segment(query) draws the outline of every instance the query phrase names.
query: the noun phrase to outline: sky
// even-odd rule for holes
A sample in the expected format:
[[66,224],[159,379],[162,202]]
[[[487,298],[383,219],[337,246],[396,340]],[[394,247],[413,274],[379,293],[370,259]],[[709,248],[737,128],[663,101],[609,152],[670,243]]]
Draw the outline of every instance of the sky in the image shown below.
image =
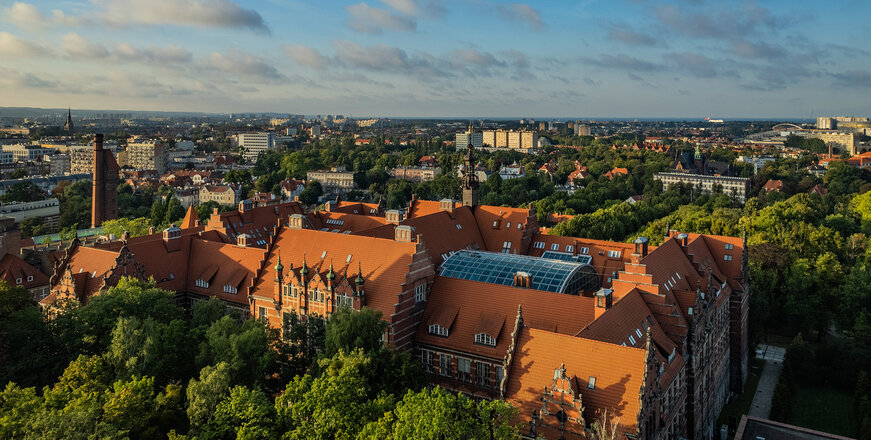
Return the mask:
[[346,116],[447,117],[811,118],[826,115],[871,115],[871,1],[602,0],[517,2],[488,0],[371,0],[346,2],[325,0],[75,0],[16,2],[0,0],[0,106],[59,108],[217,112],[275,112],[299,114],[341,114]]

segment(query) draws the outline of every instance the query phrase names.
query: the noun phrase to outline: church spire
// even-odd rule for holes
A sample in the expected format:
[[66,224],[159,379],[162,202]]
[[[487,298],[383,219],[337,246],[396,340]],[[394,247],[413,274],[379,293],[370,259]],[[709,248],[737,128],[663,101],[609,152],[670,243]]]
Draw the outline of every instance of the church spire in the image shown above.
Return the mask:
[[66,122],[64,126],[64,130],[69,134],[73,134],[74,130],[74,128],[71,116],[71,108],[68,108],[68,114]]

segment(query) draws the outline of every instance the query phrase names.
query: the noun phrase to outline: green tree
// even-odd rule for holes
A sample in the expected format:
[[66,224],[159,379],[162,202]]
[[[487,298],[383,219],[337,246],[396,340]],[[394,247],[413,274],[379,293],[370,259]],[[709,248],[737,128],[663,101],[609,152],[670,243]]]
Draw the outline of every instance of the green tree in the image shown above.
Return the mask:
[[198,438],[203,440],[216,439],[228,439],[267,440],[275,438],[275,409],[264,392],[240,386],[234,386],[230,391],[229,395],[220,402],[215,409],[214,416],[203,426]]
[[449,438],[502,439],[514,439],[519,437],[519,429],[512,424],[518,413],[516,409],[503,401],[482,401],[477,403],[473,400],[461,394],[448,392],[438,387],[434,389],[425,388],[417,392],[409,391],[393,410],[383,415],[379,420],[369,423],[361,433],[358,438],[375,439],[427,439],[436,440]]
[[16,183],[9,187],[6,191],[0,198],[4,203],[23,202],[30,202],[42,200],[45,198],[45,193],[32,181],[29,180]]
[[307,184],[304,190],[300,193],[299,198],[299,202],[309,205],[313,205],[318,203],[320,198],[323,194],[323,189],[321,184],[317,181],[312,181]]
[[223,362],[213,366],[204,367],[200,372],[199,379],[191,379],[187,389],[187,415],[191,425],[195,429],[202,427],[211,420],[219,403],[229,394],[230,378],[230,366]]
[[167,215],[167,204],[163,201],[157,198],[153,203],[151,208],[150,217],[152,226],[158,226],[162,224],[165,220]]
[[364,306],[359,312],[343,308],[332,314],[326,327],[325,344],[325,357],[331,357],[341,351],[350,352],[356,349],[362,349],[365,354],[371,354],[380,350],[383,346],[383,336],[388,324],[381,319],[381,312]]

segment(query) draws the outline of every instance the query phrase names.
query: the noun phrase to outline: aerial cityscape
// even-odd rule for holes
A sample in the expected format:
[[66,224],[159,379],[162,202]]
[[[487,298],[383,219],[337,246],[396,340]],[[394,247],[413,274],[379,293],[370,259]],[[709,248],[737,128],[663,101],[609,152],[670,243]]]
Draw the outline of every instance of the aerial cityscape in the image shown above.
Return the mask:
[[871,439],[871,53],[861,43],[871,40],[865,3],[651,1],[514,3],[492,0],[375,0],[367,2],[92,0],[67,2],[0,2],[0,439],[443,439],[692,440]]

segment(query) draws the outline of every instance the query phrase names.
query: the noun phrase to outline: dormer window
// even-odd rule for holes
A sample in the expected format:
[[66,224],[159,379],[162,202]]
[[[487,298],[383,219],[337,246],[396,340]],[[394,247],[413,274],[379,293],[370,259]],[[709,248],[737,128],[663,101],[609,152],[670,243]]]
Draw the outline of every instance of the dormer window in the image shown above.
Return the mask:
[[429,333],[433,335],[436,335],[444,337],[448,337],[449,333],[448,329],[443,327],[438,324],[431,324],[429,327]]
[[609,250],[608,253],[608,257],[611,258],[620,258],[621,256],[621,251],[611,250]]
[[479,344],[486,345],[496,347],[496,339],[485,333],[479,333],[474,336],[474,343]]
[[23,280],[21,279],[23,278],[17,278],[16,280],[16,284],[19,285],[21,285]]
[[566,245],[566,252],[574,252],[574,246],[572,245]]
[[33,281],[33,277],[32,275],[28,275],[27,278],[27,282],[31,282]]
[[538,249],[542,249],[545,247],[545,243],[540,241],[534,243],[534,248]]
[[583,247],[580,249],[580,253],[585,254],[589,254],[589,248],[585,247]]
[[636,339],[631,335],[629,335],[628,338],[629,342],[634,346],[636,343]]
[[201,279],[197,279],[194,284],[198,287],[205,288],[209,288],[209,282],[206,281]]
[[238,293],[238,289],[236,287],[229,284],[225,284],[223,289],[224,293],[232,294],[236,294]]
[[557,243],[553,243],[551,246],[551,250],[556,251],[559,249],[559,244]]

